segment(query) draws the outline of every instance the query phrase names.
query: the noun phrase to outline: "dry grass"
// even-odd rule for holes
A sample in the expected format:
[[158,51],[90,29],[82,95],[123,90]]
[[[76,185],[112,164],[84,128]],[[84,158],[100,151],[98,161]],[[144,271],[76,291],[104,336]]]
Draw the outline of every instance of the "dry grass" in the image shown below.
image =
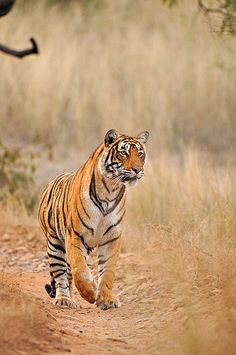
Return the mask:
[[[236,231],[236,188],[235,184],[236,174],[236,169],[232,164],[216,165],[210,155],[186,149],[185,156],[180,157],[173,154],[161,154],[158,159],[152,159],[147,166],[147,171],[145,179],[140,187],[135,188],[131,193],[130,204],[130,210],[133,215],[132,220],[135,216],[143,216],[144,223],[159,224],[173,228],[178,233],[188,235],[191,239],[195,237],[205,242],[210,244],[208,236],[212,235],[216,238],[222,240],[226,243],[232,241],[232,237]],[[134,204],[134,200],[139,202]]]
[[10,197],[7,203],[0,203],[0,217],[1,221],[0,230],[0,235],[1,237],[4,233],[8,233],[10,229],[20,225],[32,226],[34,224],[35,226],[35,222],[36,221],[32,220],[32,215],[29,215],[26,209],[15,200],[14,195],[11,200]]
[[236,330],[235,324],[236,308],[235,298],[236,286],[236,266],[235,262],[236,246],[235,238],[236,232],[236,168],[231,164],[217,165],[209,155],[190,150],[181,159],[177,156],[162,153],[158,160],[153,160],[147,169],[146,180],[142,182],[144,188],[138,187],[130,194],[124,251],[140,252],[144,261],[143,274],[150,277],[150,270],[156,286],[157,293],[156,300],[151,319],[154,331],[157,335],[156,346],[157,354],[226,354],[230,355],[234,353]]
[[[55,169],[56,174],[65,166],[72,167],[67,158],[71,152],[74,169],[101,140],[106,130],[113,127],[123,132],[132,134],[147,128],[151,134],[146,179],[130,193],[124,250],[143,253],[146,264],[153,268],[153,278],[164,284],[163,297],[158,297],[152,319],[154,328],[158,333],[157,348],[165,345],[165,353],[186,354],[232,354],[235,347],[235,295],[236,289],[235,274],[236,194],[235,141],[236,137],[235,74],[235,40],[228,37],[221,38],[211,35],[202,17],[198,14],[193,1],[171,11],[162,6],[155,0],[131,2],[127,0],[110,1],[108,5],[94,12],[81,8],[72,2],[65,13],[58,5],[45,10],[45,2],[41,1],[25,7],[23,12],[19,2],[12,14],[1,20],[1,41],[24,46],[27,37],[34,35],[40,43],[41,56],[28,58],[21,62],[1,55],[0,106],[0,123],[1,135],[4,140],[25,145],[35,143],[51,144],[60,151]],[[43,185],[53,173],[43,162],[39,172],[39,184]],[[156,310],[162,313],[159,320],[156,316]]]
[[1,56],[1,80],[0,84],[1,102],[0,114],[1,118],[1,129],[4,133],[4,138],[27,142],[38,141],[63,145],[89,149],[98,143],[106,130],[113,127],[132,134],[137,129],[149,129],[152,133],[153,153],[162,148],[181,149],[184,143],[203,146],[215,152],[227,149],[234,143],[236,129],[234,117],[235,113],[234,97],[235,89],[235,43],[234,39],[213,37],[209,32],[202,16],[198,14],[194,1],[172,10],[167,9],[154,0],[146,2],[138,0],[133,3],[127,0],[122,0],[118,2],[114,1],[94,12],[84,11],[74,2],[66,10],[57,6],[45,9],[45,1],[41,1],[21,8],[21,0],[9,16],[1,20],[1,40],[13,46],[25,47],[28,36],[34,35],[40,43],[41,53],[40,57],[32,57],[20,62],[16,59]]
[[[0,320],[1,318],[0,327],[0,345],[2,354],[38,354],[47,351],[49,342],[53,340],[54,336],[50,332],[49,325],[51,321],[49,323],[49,317],[45,310],[41,310],[39,306],[28,296],[21,291],[19,287],[10,274],[0,274]],[[58,338],[56,342],[61,342]]]

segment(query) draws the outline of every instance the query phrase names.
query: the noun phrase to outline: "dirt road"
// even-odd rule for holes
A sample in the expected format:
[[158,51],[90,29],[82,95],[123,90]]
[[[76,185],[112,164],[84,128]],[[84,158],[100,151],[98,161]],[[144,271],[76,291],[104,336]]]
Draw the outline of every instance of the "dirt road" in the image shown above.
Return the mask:
[[[122,304],[121,308],[104,311],[99,310],[85,301],[75,292],[78,309],[56,309],[43,287],[49,280],[49,276],[45,242],[38,227],[18,225],[0,235],[0,355],[38,355],[46,353],[51,355],[62,354],[158,354],[162,355],[219,354],[231,355],[235,353],[236,328],[235,323],[235,289],[233,259],[229,255],[224,259],[224,268],[221,267],[222,254],[212,255],[191,243],[185,238],[161,229],[154,230],[152,225],[147,236],[156,233],[153,241],[148,243],[148,247],[131,248],[131,246],[124,248],[119,261],[115,286],[115,292],[119,297]],[[96,261],[96,254],[91,261]],[[134,249],[134,253],[126,252]],[[129,240],[133,241],[131,234]]]
[[[9,234],[4,234],[1,238],[1,277],[8,283],[13,285],[14,293],[19,292],[37,305],[39,317],[43,313],[47,315],[47,321],[45,325],[48,331],[42,338],[28,343],[27,350],[18,338],[12,349],[7,348],[7,352],[17,354],[35,353],[64,354],[69,352],[75,354],[156,354],[156,342],[158,335],[152,321],[155,314],[155,301],[158,291],[149,268],[143,261],[141,257],[134,254],[122,254],[119,263],[116,282],[115,293],[119,295],[122,305],[119,309],[104,311],[98,310],[95,305],[91,305],[85,301],[76,293],[76,300],[79,306],[77,310],[65,309],[59,309],[54,306],[44,289],[44,284],[49,281],[49,277],[47,261],[45,254],[44,241],[38,241],[35,233],[24,227],[19,226]],[[9,334],[14,333],[14,329],[9,329]],[[43,349],[40,345],[41,339],[43,342]]]

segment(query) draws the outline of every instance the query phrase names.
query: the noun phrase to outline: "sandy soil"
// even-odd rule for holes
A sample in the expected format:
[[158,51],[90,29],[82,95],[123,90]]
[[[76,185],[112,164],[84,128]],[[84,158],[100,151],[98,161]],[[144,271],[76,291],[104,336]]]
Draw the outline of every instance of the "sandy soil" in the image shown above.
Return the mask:
[[[37,238],[38,231],[28,227],[18,226],[0,237],[0,277],[12,285],[15,293],[20,292],[26,300],[37,306],[38,317],[47,315],[46,325],[40,325],[40,329],[46,327],[47,331],[26,346],[24,346],[24,337],[20,336],[13,345],[5,347],[2,353],[27,354],[38,354],[42,353],[55,354],[64,354],[68,353],[79,354],[156,354],[158,331],[155,327],[153,321],[155,314],[156,300],[159,289],[157,282],[152,276],[152,269],[144,261],[140,255],[130,254],[121,254],[117,275],[115,291],[119,296],[123,306],[118,309],[103,311],[97,309],[95,305],[91,305],[82,299],[76,291],[76,299],[80,307],[76,310],[66,309],[59,309],[54,306],[44,289],[44,284],[49,281],[48,265],[45,255],[45,242]],[[16,331],[9,328],[9,337]],[[23,334],[25,329],[21,329]]]
[[[76,290],[75,292],[78,309],[56,309],[43,287],[49,280],[48,264],[46,256],[46,243],[39,228],[34,225],[26,224],[8,228],[5,232],[0,233],[0,355],[15,355],[68,354],[132,354],[183,355],[197,354],[226,355],[235,354],[236,325],[235,282],[235,272],[233,254],[223,258],[223,269],[221,259],[222,255],[212,255],[184,239],[160,230],[156,231],[155,240],[142,249],[140,245],[138,253],[128,253],[123,251],[138,249],[128,247],[127,242],[133,239],[131,233],[120,256],[115,285],[115,293],[120,297],[122,308],[104,311],[99,310],[82,299]],[[97,260],[95,254],[91,261]]]

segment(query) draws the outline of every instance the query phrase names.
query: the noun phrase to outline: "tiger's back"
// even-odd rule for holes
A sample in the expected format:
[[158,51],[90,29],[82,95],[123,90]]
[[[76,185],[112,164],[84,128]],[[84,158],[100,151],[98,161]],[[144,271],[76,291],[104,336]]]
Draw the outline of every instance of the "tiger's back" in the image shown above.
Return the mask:
[[62,230],[65,229],[65,218],[67,215],[69,210],[69,206],[66,200],[68,196],[67,194],[73,178],[74,174],[61,174],[48,184],[42,194],[39,206],[39,220],[42,228],[46,236],[53,234],[57,235],[63,242],[65,238],[65,230],[62,236]]

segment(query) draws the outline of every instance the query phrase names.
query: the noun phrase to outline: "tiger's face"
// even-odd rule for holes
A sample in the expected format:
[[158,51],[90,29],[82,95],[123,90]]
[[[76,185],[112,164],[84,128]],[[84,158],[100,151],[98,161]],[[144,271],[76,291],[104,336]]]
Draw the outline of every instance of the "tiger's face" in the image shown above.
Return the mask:
[[105,139],[105,147],[101,161],[100,167],[103,175],[115,181],[120,181],[124,184],[129,185],[135,184],[138,180],[142,178],[144,174],[144,167],[146,159],[146,155],[145,144],[148,140],[149,134],[147,131],[142,132],[136,137],[132,137],[121,135],[115,130],[111,130],[106,133]]

